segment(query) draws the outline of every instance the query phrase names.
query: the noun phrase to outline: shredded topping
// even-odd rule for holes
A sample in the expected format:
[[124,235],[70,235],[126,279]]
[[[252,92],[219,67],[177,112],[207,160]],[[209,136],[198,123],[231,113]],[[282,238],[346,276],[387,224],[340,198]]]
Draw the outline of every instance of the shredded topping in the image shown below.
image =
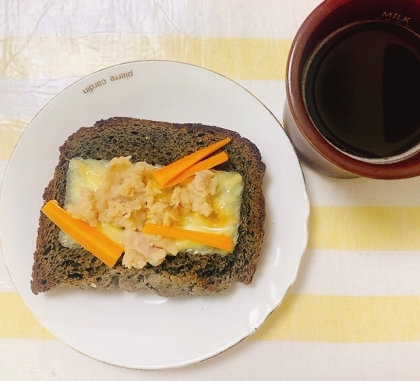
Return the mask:
[[181,212],[193,211],[208,217],[214,212],[210,202],[211,196],[215,194],[217,181],[212,171],[208,170],[198,172],[191,182],[185,184],[180,184],[172,188],[159,189],[152,176],[156,168],[144,162],[131,163],[130,157],[119,157],[111,160],[105,171],[102,184],[96,191],[86,188],[81,189],[77,204],[67,204],[66,209],[75,217],[83,220],[93,226],[100,224],[108,224],[130,230],[140,230],[146,221],[167,226],[174,225],[179,221]]
[[66,204],[67,211],[77,218],[82,220],[95,227],[106,226],[111,226],[124,229],[123,237],[125,252],[122,264],[129,268],[133,267],[142,268],[148,263],[156,266],[160,264],[168,253],[176,255],[178,250],[174,239],[145,234],[140,231],[146,221],[166,226],[176,225],[186,213],[193,211],[207,218],[214,212],[210,199],[216,193],[217,180],[212,171],[206,170],[198,172],[191,180],[183,182],[174,187],[165,188],[161,189],[153,178],[153,173],[157,168],[144,162],[131,163],[131,157],[119,157],[111,160],[104,171],[100,185],[94,188],[90,187],[81,187],[76,201]]

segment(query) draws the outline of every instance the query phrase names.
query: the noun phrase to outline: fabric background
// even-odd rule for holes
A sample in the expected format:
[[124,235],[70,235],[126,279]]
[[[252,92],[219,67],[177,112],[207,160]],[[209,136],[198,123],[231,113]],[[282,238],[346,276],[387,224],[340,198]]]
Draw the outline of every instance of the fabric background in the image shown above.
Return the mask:
[[[179,369],[159,371],[138,371],[109,366],[86,357],[65,346],[45,330],[26,307],[13,285],[0,254],[0,380],[212,380],[219,379],[242,380],[418,380],[420,376],[420,211],[420,178],[395,181],[378,181],[366,179],[340,180],[324,177],[303,166],[311,206],[308,247],[303,259],[298,278],[281,305],[255,334],[228,351],[204,362]],[[127,1],[1,0],[0,5],[0,182],[13,149],[26,126],[41,108],[64,88],[85,75],[108,66],[134,60],[161,59],[193,63],[218,72],[236,81],[258,97],[281,122],[285,95],[284,80],[286,59],[291,42],[299,26],[320,0],[181,0],[177,1],[161,0]]]

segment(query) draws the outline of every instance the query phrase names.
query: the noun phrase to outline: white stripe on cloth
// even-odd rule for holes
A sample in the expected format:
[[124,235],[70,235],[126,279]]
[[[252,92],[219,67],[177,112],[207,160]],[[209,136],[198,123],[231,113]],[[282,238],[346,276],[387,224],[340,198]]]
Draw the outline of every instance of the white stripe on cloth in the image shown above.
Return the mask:
[[352,344],[289,342],[254,342],[246,340],[235,347],[213,358],[197,364],[177,369],[144,372],[137,370],[126,369],[110,366],[87,357],[69,348],[57,341],[0,340],[0,352],[2,356],[0,370],[0,380],[20,380],[43,381],[48,380],[71,381],[75,380],[84,381],[98,380],[105,381],[114,381],[118,379],[126,381],[143,379],[165,381],[209,381],[230,379],[247,381],[254,380],[282,380],[293,381],[308,380],[315,381],[338,380],[342,381],[369,380],[394,381],[396,380],[417,381],[420,373],[420,342],[402,343],[384,343]]

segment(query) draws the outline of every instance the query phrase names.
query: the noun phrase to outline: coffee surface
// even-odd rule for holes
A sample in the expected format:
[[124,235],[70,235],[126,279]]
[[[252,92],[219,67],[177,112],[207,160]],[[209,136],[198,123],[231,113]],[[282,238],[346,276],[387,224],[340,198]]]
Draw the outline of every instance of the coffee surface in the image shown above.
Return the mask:
[[321,134],[334,145],[343,151],[363,158],[382,158],[400,154],[420,142],[420,37],[404,27],[391,23],[378,21],[353,24],[340,30],[323,41],[313,53],[306,66],[303,91],[307,110],[313,122]]

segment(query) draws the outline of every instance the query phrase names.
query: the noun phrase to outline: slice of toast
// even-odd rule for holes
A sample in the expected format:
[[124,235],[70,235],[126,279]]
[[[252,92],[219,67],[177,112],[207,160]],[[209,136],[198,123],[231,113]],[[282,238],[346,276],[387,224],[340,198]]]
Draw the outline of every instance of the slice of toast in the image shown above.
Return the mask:
[[250,283],[256,270],[264,235],[265,203],[262,187],[265,167],[258,149],[254,144],[237,133],[218,127],[195,124],[176,124],[129,118],[118,117],[99,121],[92,127],[83,127],[69,137],[60,148],[60,158],[52,179],[43,194],[44,203],[54,198],[63,206],[66,189],[66,175],[70,159],[77,157],[109,160],[117,156],[132,156],[132,162],[143,161],[153,165],[166,165],[198,149],[209,145],[226,137],[231,137],[231,142],[223,148],[229,154],[229,160],[215,169],[227,171],[236,171],[243,176],[244,188],[240,214],[238,241],[233,253],[227,255],[179,253],[175,256],[169,256],[158,266],[146,265],[143,269],[126,268],[119,262],[111,269],[83,248],[67,248],[58,243],[59,229],[41,212],[32,275],[31,288],[34,295],[60,285],[72,286],[84,289],[90,288],[107,289],[120,288],[131,292],[147,288],[163,296],[194,295],[211,295],[227,288],[235,282]]

